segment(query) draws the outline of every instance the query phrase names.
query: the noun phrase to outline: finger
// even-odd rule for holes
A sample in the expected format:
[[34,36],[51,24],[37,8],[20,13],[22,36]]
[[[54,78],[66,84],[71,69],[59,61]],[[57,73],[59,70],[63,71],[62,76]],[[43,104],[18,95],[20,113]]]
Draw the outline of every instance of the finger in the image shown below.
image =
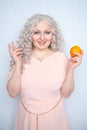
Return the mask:
[[79,57],[77,56],[72,58],[69,60],[73,63],[77,62],[79,59]]
[[13,43],[8,43],[8,50],[10,54],[13,52],[14,48],[14,43],[12,42]]
[[12,42],[11,45],[11,52],[15,51],[14,50],[14,42]]
[[20,48],[16,48],[14,51],[14,52],[18,51],[22,51],[24,49]]
[[23,54],[23,52],[17,52],[13,55],[15,56],[19,56]]
[[70,60],[71,64],[72,63],[78,62],[74,59]]
[[82,55],[76,52],[73,53],[77,56],[74,57],[80,56]]
[[76,62],[77,61],[81,59],[77,56],[78,57],[72,58],[72,61]]
[[11,52],[11,47],[9,42],[8,44],[8,50],[10,54]]
[[21,48],[14,50],[12,54],[13,55],[19,52],[22,52],[23,54],[22,48]]

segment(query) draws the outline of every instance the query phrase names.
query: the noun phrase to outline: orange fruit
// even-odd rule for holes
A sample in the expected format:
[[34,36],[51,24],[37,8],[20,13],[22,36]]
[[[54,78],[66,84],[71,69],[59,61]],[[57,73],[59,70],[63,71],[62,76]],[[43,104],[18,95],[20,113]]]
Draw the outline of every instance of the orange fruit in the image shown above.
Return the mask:
[[75,52],[80,54],[81,56],[82,52],[82,51],[80,47],[76,45],[72,47],[71,46],[70,53],[71,57],[74,57],[78,55],[74,54]]

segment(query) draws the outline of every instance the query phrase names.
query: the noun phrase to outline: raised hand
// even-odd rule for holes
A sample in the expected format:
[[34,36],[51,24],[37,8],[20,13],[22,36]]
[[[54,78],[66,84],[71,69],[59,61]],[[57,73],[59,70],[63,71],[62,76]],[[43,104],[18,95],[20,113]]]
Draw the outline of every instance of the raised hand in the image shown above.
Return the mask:
[[72,56],[69,61],[68,67],[70,67],[74,69],[80,65],[82,61],[83,53],[82,51],[82,55],[81,55],[77,53],[74,54],[78,55],[72,58]]
[[22,48],[18,48],[16,50],[14,47],[14,42],[10,43],[8,45],[8,50],[10,54],[10,55],[13,59],[15,62],[15,64],[20,64],[21,66],[22,62],[22,56],[23,52]]

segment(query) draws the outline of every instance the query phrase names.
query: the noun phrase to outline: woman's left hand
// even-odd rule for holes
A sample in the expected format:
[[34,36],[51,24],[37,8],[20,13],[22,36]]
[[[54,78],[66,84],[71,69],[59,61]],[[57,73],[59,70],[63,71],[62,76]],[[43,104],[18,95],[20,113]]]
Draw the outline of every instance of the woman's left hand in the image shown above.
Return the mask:
[[69,61],[68,66],[69,67],[73,69],[74,69],[80,65],[82,61],[83,53],[83,51],[81,55],[77,53],[74,53],[78,56],[72,57],[71,57]]

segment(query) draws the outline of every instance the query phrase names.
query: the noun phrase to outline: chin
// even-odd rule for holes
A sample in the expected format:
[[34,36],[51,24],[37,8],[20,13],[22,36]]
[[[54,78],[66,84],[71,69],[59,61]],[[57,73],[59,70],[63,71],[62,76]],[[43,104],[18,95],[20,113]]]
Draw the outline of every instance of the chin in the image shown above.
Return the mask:
[[38,47],[38,49],[43,50],[47,49],[48,47],[49,46],[45,47],[44,46],[42,47]]

